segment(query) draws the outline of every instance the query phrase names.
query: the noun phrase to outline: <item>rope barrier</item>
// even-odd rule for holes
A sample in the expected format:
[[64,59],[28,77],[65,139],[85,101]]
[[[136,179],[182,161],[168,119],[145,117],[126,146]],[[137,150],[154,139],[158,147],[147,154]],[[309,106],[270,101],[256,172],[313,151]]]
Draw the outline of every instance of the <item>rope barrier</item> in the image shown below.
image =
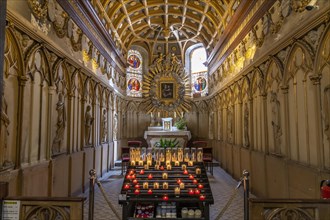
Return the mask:
[[241,185],[243,181],[243,179],[240,179],[239,183],[238,184],[233,191],[233,192],[231,196],[227,202],[218,215],[215,219],[215,220],[219,220],[223,215],[225,212],[229,207],[236,196],[238,192],[238,190]]
[[107,196],[104,189],[99,180],[96,179],[96,182],[101,191],[102,194],[106,201],[108,205],[116,216],[118,220],[121,220],[121,218],[119,214],[110,201]]

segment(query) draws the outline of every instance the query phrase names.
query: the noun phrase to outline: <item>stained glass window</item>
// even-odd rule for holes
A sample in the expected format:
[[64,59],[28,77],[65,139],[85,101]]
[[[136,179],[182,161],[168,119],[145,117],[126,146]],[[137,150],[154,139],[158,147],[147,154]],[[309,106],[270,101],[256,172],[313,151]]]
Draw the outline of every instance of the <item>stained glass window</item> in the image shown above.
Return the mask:
[[142,69],[143,64],[143,60],[140,52],[136,50],[130,50],[128,51],[127,62],[128,66],[127,69],[127,76],[126,74],[127,83],[126,81],[127,89],[126,87],[127,96],[136,97],[142,97],[142,79],[143,67]]
[[191,67],[192,93],[193,97],[207,96],[208,92],[208,75],[207,68],[205,64],[207,58],[206,56],[206,52],[204,47],[198,47],[191,52],[191,57],[190,61]]

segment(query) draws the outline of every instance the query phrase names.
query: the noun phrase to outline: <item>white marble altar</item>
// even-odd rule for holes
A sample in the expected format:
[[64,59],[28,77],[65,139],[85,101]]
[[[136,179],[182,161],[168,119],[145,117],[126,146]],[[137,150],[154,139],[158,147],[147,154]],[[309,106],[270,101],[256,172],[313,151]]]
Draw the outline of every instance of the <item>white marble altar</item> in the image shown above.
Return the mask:
[[[178,130],[175,126],[174,128],[173,126],[171,131],[162,130],[162,127],[148,127],[148,131],[145,131],[144,134],[144,138],[145,138],[147,142],[149,147],[155,146],[154,145],[155,143],[160,141],[161,138],[166,139],[173,139],[177,138],[177,139],[179,142],[179,146],[186,147],[187,142],[191,139],[191,132],[186,130]],[[157,129],[160,128],[159,130]]]

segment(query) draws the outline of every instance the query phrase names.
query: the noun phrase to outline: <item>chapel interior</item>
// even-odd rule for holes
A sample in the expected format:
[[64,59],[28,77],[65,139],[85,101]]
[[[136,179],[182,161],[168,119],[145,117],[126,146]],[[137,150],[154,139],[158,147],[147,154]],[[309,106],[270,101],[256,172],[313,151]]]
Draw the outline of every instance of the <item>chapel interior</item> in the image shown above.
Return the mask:
[[[123,149],[128,146],[129,141],[140,141],[143,147],[152,148],[159,144],[159,138],[171,138],[176,132],[184,132],[179,145],[190,148],[194,141],[201,141],[211,148],[212,160],[236,180],[241,179],[243,169],[250,172],[250,192],[258,198],[281,199],[320,199],[320,181],[330,179],[330,0],[97,0],[7,0],[0,3],[0,70],[1,113],[0,132],[0,182],[8,183],[7,197],[75,197],[89,190],[91,168],[95,169],[97,178],[104,176],[122,160]],[[160,135],[158,139],[148,135],[154,127],[170,130],[168,137]],[[184,123],[184,130],[172,130],[180,121]]]

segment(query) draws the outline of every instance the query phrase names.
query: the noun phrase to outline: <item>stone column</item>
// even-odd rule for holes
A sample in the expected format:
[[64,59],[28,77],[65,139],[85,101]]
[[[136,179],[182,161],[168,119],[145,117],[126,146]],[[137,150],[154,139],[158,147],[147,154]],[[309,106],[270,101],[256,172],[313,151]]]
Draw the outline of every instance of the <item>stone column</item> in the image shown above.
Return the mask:
[[[288,159],[291,159],[290,144],[290,136],[289,113],[289,100],[288,93],[289,87],[286,85],[281,87],[281,90],[284,96],[284,123],[284,130],[282,127],[282,133],[285,134],[284,138],[282,138],[283,145],[285,146],[285,153]],[[275,151],[276,149],[276,145],[275,147]]]
[[52,132],[52,127],[53,129],[52,122],[52,116],[54,115],[52,106],[54,95],[56,91],[56,86],[49,86],[48,89],[48,107],[47,124],[47,136],[48,134],[47,141],[48,145],[46,151],[46,158],[48,161],[51,157],[53,141]]

